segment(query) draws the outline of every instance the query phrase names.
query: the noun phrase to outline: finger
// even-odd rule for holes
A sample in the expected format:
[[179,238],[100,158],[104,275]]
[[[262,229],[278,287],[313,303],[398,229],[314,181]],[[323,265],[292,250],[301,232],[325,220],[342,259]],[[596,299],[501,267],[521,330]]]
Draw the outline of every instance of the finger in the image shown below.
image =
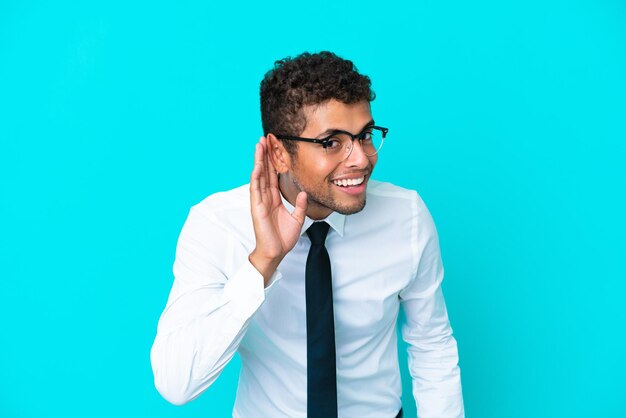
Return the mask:
[[[270,186],[274,187],[278,187],[278,178],[275,166],[274,166],[272,158],[268,158],[269,178],[270,182]],[[268,153],[269,155],[269,150]]]
[[251,198],[253,203],[258,203],[262,201],[262,197],[260,187],[260,179],[262,171],[263,165],[262,151],[262,147],[259,142],[256,145],[254,157],[254,167],[251,174],[250,183],[250,188]]
[[302,225],[304,222],[306,214],[306,210],[308,205],[308,201],[306,192],[300,191],[296,198],[296,203],[295,208],[291,215],[295,219]]
[[269,185],[273,202],[275,204],[280,203],[281,200],[278,183],[278,175],[274,166],[272,158],[268,158],[269,171],[268,176],[269,174]]
[[270,188],[272,200],[274,204],[281,203],[281,196],[278,185],[278,177],[276,172],[272,171],[270,174]]
[[260,162],[261,167],[259,178],[259,183],[260,193],[262,194],[266,193],[266,189],[268,184],[267,177],[267,170],[265,150],[265,144],[264,137],[261,137],[259,144],[260,149],[261,149],[258,161]]
[[263,137],[262,139],[262,143],[264,148],[264,172],[263,172],[265,180],[265,187],[271,187],[270,172],[273,168],[270,161],[269,154],[269,145],[267,141],[267,138]]

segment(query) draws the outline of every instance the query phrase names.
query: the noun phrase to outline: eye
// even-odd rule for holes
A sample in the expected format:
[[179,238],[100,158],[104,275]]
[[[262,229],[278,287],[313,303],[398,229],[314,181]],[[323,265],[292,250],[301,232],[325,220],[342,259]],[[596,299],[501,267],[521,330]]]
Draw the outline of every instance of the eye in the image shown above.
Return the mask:
[[325,149],[329,152],[337,151],[341,149],[342,145],[342,141],[340,138],[336,137],[330,137],[326,142],[324,146]]
[[359,140],[360,139],[362,143],[371,143],[372,141],[372,131],[364,131],[366,132],[362,132],[359,136]]

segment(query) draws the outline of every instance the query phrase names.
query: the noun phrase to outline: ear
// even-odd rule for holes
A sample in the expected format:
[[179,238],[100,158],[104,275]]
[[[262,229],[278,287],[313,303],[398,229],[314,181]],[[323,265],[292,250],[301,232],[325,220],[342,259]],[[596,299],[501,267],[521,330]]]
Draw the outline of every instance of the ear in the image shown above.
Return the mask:
[[268,133],[266,137],[269,150],[269,157],[277,173],[284,173],[288,172],[291,168],[292,161],[291,156],[285,148],[283,143],[272,133]]

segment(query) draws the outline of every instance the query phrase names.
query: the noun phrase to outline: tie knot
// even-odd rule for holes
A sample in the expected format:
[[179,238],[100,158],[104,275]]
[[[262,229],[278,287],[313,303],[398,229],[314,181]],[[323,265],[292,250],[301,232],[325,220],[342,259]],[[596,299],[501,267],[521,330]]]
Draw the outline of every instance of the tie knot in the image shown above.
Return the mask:
[[324,245],[329,228],[329,224],[325,222],[314,222],[306,231],[311,241],[312,245]]

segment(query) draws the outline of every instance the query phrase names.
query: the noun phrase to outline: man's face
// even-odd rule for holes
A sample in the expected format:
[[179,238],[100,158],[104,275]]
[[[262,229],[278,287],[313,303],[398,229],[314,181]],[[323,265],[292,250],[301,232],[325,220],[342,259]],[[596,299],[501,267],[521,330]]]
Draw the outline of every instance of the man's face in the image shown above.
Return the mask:
[[[367,157],[364,153],[359,142],[355,139],[350,157],[342,161],[328,155],[320,144],[298,142],[296,155],[292,157],[291,169],[286,173],[281,174],[281,189],[288,199],[303,190],[308,194],[308,204],[307,215],[313,219],[321,219],[326,217],[333,211],[345,214],[352,214],[361,211],[365,205],[367,183],[377,161],[377,155]],[[322,138],[329,135],[334,130],[342,130],[358,135],[372,120],[369,102],[365,101],[347,105],[333,99],[321,105],[307,106],[303,108],[307,123],[305,130],[298,136],[306,138]],[[348,182],[353,184],[344,186]]]

